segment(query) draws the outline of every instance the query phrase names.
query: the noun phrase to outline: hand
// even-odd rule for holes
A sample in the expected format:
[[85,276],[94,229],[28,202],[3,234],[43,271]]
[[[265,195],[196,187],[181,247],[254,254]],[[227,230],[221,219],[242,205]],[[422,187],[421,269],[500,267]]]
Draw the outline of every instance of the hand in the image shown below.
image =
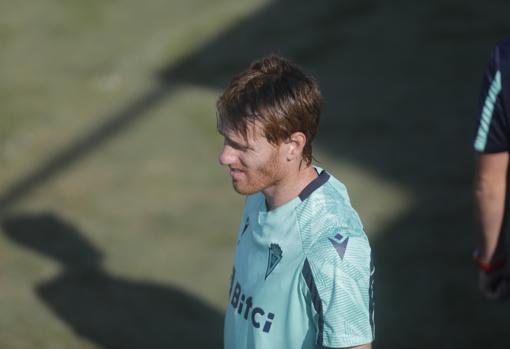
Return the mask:
[[475,250],[473,257],[475,262],[480,269],[479,272],[479,288],[486,298],[493,300],[500,300],[508,298],[510,295],[510,276],[508,267],[503,257],[497,258],[493,256],[491,261],[486,261],[481,255],[480,250]]
[[485,297],[491,300],[500,300],[507,299],[510,295],[510,280],[504,267],[489,271],[479,270],[479,290],[483,293]]

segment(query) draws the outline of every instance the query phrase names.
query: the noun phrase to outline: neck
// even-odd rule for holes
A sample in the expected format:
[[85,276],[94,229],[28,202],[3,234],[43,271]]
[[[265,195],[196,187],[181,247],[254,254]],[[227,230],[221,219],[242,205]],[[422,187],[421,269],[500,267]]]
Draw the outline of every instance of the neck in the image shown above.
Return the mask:
[[318,175],[314,167],[310,165],[307,165],[289,173],[282,179],[272,186],[263,190],[265,196],[268,209],[273,209],[279,207],[297,197],[306,186],[315,179]]

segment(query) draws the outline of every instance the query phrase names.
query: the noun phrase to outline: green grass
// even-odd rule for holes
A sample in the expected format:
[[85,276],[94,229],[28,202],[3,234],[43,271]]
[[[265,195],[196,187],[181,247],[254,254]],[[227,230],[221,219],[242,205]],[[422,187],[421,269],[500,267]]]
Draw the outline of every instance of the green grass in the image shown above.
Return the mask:
[[[104,255],[103,265],[108,275],[140,285],[155,284],[169,290],[180,290],[199,299],[220,316],[224,308],[234,245],[233,239],[243,200],[232,192],[226,174],[217,164],[216,157],[222,142],[215,133],[215,100],[219,91],[184,85],[145,113],[132,125],[88,151],[33,188],[20,200],[3,212],[3,217],[27,217],[45,213],[73,227]],[[260,4],[254,1],[242,5],[225,1],[211,3],[200,1],[175,2],[157,1],[148,3],[104,1],[34,1],[9,5],[7,11],[0,11],[0,112],[0,187],[4,191],[66,149],[154,86],[156,72],[193,49]],[[78,334],[37,295],[36,287],[59,277],[65,271],[64,264],[9,240],[4,234],[0,234],[0,307],[0,348],[100,348],[102,343]]]
[[[472,17],[473,10],[451,13],[461,2],[432,2],[417,9],[394,2],[385,6],[369,0],[326,1],[313,6],[304,2],[232,1],[95,1],[32,0],[0,3],[0,196],[57,158],[59,165],[29,186],[0,212],[4,228],[0,228],[0,349],[65,348],[81,349],[114,347],[115,340],[131,340],[124,348],[187,348],[220,347],[222,319],[243,198],[233,192],[226,172],[216,161],[223,141],[217,136],[214,104],[231,66],[241,65],[246,56],[253,60],[265,48],[294,57],[318,78],[325,96],[324,116],[315,151],[322,165],[346,184],[371,240],[378,266],[376,280],[378,348],[427,348],[444,342],[446,347],[472,348],[501,342],[506,336],[506,306],[485,303],[476,293],[474,271],[469,262],[470,249],[474,244],[470,202],[471,161],[469,125],[474,117],[479,77],[491,45],[509,29],[502,5],[484,6],[483,18]],[[65,162],[63,155],[150,91],[161,91],[157,74],[180,64],[188,75],[195,67],[186,65],[187,56],[211,76],[190,76],[182,83],[171,82],[163,97],[107,137],[97,139]],[[77,262],[53,258],[62,250],[72,252]],[[33,234],[22,241],[21,226]],[[4,226],[11,219],[17,219],[18,228]],[[93,316],[107,310],[101,317],[88,319],[87,307]],[[51,233],[62,233],[61,239],[52,240]],[[38,234],[50,234],[39,241]],[[447,29],[448,41],[441,36]]]

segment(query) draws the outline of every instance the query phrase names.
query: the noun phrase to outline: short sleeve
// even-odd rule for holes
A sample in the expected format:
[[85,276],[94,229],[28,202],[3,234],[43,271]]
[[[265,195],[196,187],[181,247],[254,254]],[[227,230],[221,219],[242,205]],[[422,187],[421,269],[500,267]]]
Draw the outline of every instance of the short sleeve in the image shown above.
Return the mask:
[[486,67],[483,78],[480,96],[479,112],[477,113],[476,126],[476,130],[473,144],[476,151],[483,153],[491,153],[504,152],[510,150],[508,117],[503,100],[502,92],[503,86],[501,63],[502,56],[500,54],[498,45],[496,47],[489,62]]
[[367,240],[360,237],[348,237],[337,234],[325,239],[314,248],[315,252],[310,254],[305,260],[303,268],[303,279],[309,291],[309,297],[314,316],[313,320],[317,334],[317,344],[324,347],[339,348],[361,345],[374,341],[374,305],[373,292],[374,268]]

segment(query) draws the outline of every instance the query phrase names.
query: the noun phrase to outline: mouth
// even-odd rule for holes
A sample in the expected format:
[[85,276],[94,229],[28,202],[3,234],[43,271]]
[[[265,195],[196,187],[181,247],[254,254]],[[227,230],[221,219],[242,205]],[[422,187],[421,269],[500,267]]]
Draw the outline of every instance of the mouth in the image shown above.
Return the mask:
[[229,172],[232,178],[236,179],[240,177],[244,172],[241,170],[237,168],[229,168]]

